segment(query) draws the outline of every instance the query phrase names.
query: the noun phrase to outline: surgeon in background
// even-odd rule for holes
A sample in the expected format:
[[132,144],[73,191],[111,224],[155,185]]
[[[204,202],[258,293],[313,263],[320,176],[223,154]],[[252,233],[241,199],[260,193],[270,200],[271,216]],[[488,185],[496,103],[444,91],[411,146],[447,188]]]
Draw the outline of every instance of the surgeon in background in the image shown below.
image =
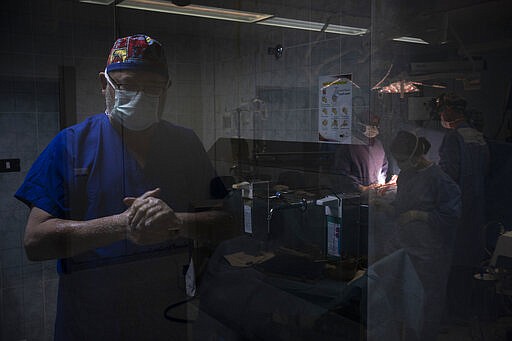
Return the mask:
[[447,130],[439,150],[439,165],[460,187],[462,198],[462,208],[461,217],[458,227],[448,289],[448,313],[454,320],[469,320],[471,311],[470,303],[471,293],[469,283],[484,257],[483,228],[486,222],[485,213],[485,180],[488,172],[489,162],[489,149],[482,133],[469,124],[465,115],[466,101],[462,98],[452,93],[450,94],[442,94],[437,100],[437,109],[440,115],[441,123]]
[[378,116],[367,113],[354,118],[357,120],[354,135],[361,142],[360,144],[340,145],[336,147],[331,185],[336,191],[347,192],[363,192],[368,190],[385,184],[388,170],[388,162],[382,142],[377,138],[379,131],[378,127],[380,119]]
[[461,200],[460,191],[456,183],[438,166],[424,157],[430,147],[430,143],[423,137],[418,137],[414,134],[406,131],[400,131],[393,140],[390,149],[400,168],[397,184],[397,193],[393,204],[395,216],[397,220],[396,229],[397,247],[405,250],[410,258],[423,286],[424,294],[423,324],[421,329],[420,340],[436,340],[444,307],[447,277],[450,266],[455,232],[460,213]]

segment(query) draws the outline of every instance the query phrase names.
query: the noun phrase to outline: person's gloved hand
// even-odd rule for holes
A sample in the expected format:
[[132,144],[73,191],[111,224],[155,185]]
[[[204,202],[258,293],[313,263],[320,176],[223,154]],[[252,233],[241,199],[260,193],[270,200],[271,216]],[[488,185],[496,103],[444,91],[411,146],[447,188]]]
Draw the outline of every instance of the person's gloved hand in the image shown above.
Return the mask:
[[137,198],[129,197],[122,200],[128,207],[126,213],[129,219],[128,232],[128,238],[135,243],[140,244],[151,244],[161,242],[178,237],[181,231],[182,221],[177,217],[172,209],[162,200],[158,198],[160,191],[159,187],[157,189],[147,192]]
[[398,177],[398,175],[394,174],[386,184],[389,185],[396,185]]
[[401,214],[398,219],[398,223],[401,225],[405,225],[413,221],[424,221],[424,222],[428,221],[428,213],[424,211],[416,210],[410,210],[406,212]]

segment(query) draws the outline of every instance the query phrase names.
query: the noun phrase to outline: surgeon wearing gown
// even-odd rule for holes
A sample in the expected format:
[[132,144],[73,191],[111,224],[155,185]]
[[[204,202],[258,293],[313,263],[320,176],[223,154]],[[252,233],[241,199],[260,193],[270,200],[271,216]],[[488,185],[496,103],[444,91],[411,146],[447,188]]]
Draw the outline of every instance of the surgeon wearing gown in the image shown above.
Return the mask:
[[435,340],[438,332],[445,299],[446,287],[457,223],[460,214],[461,198],[458,186],[440,167],[425,158],[431,144],[424,138],[405,131],[400,131],[391,143],[391,152],[401,169],[397,182],[397,193],[393,205],[397,223],[396,226],[397,246],[404,249],[410,257],[424,290],[423,321],[420,336],[420,340]]
[[482,133],[470,125],[466,117],[466,100],[452,93],[441,95],[437,101],[437,108],[439,112],[442,126],[447,129],[439,150],[439,165],[460,187],[462,200],[461,217],[458,225],[448,286],[448,312],[451,319],[461,321],[468,320],[471,316],[471,286],[466,284],[473,280],[473,275],[486,255],[483,240],[483,232],[486,221],[485,212],[485,181],[489,171],[490,153],[488,145]]

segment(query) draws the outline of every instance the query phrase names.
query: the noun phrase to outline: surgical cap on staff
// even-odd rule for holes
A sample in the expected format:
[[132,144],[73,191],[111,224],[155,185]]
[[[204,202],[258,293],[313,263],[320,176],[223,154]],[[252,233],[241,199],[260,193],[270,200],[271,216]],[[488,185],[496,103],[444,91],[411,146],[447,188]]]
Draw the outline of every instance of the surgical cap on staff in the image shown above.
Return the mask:
[[407,160],[413,157],[426,154],[429,150],[431,145],[427,139],[423,137],[418,137],[414,134],[410,132],[404,131],[399,131],[396,136],[393,140],[391,144],[391,152],[397,160]]
[[[444,118],[447,121],[454,121],[464,117],[464,112],[466,108],[467,102],[461,97],[453,93],[443,93],[437,98],[436,105],[438,112],[443,112]],[[452,110],[448,112],[444,109],[451,108]]]
[[119,70],[141,70],[153,72],[164,76],[168,79],[168,67],[162,44],[156,40],[144,34],[138,34],[117,39],[112,48],[108,56],[106,70],[108,72]]

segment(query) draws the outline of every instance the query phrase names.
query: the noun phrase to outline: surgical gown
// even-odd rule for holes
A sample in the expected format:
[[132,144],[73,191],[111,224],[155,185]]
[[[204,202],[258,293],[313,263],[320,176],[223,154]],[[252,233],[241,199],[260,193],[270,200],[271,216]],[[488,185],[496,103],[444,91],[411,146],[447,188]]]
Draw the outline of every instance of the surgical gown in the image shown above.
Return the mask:
[[397,246],[404,249],[409,255],[424,289],[425,301],[423,312],[423,326],[420,340],[434,340],[438,332],[445,299],[446,286],[456,228],[461,206],[460,191],[456,183],[436,165],[434,164],[421,170],[411,169],[402,171],[399,176],[397,184],[397,193],[394,205],[397,217],[409,211],[422,211],[428,214],[428,220],[413,220],[403,224],[397,224]]
[[464,123],[456,129],[447,131],[439,150],[440,158],[439,165],[460,187],[462,198],[462,205],[461,218],[458,228],[454,252],[453,264],[472,267],[478,265],[484,256],[482,233],[483,227],[486,221],[485,216],[485,182],[488,171],[489,161],[489,151],[488,146],[481,133]]
[[473,275],[486,255],[484,248],[484,226],[486,222],[485,211],[485,184],[490,159],[488,146],[481,133],[471,127],[466,123],[462,123],[457,129],[449,130],[445,136],[439,150],[440,157],[439,166],[457,182],[461,190],[462,202],[462,209],[454,247],[452,267],[450,274],[448,288],[448,312],[452,318],[467,320],[474,312],[471,305],[472,297],[471,285],[467,285],[473,280]]

